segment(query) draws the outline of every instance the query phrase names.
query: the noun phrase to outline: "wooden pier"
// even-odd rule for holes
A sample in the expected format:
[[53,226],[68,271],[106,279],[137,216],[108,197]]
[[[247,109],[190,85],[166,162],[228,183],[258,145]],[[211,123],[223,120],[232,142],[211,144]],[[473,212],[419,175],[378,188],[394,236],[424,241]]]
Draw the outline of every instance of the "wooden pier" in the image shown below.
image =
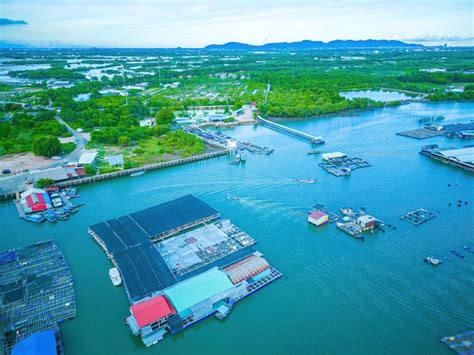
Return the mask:
[[314,136],[310,134],[296,130],[294,129],[263,118],[261,116],[257,116],[257,119],[260,124],[276,131],[294,136],[300,138],[301,138],[314,144],[324,144],[324,139],[320,136]]

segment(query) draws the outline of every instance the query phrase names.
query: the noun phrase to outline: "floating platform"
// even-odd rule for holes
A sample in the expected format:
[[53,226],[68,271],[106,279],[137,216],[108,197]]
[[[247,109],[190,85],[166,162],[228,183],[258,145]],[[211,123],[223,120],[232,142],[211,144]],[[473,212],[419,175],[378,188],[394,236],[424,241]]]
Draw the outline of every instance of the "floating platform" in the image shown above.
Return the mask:
[[72,274],[63,255],[52,241],[45,241],[28,246],[0,252],[0,313],[0,327],[3,335],[5,352],[8,354],[17,343],[36,333],[51,330],[57,331],[59,322],[72,318],[76,315],[74,285]]
[[474,172],[474,146],[468,146],[461,148],[455,149],[451,149],[443,150],[439,149],[438,145],[429,145],[422,148],[420,154],[442,162],[465,170],[470,172]]
[[438,131],[425,128],[422,128],[418,129],[401,132],[395,133],[398,135],[416,139],[421,140],[430,138],[444,135],[446,133],[443,131]]
[[474,354],[474,330],[473,330],[451,336],[441,338],[440,341],[450,348],[452,350],[460,354],[470,355]]
[[405,215],[401,216],[400,219],[408,222],[416,226],[420,225],[434,218],[435,218],[435,214],[424,209],[420,209],[410,212]]
[[175,334],[197,322],[213,315],[223,318],[229,313],[234,303],[279,278],[282,274],[269,265],[260,252],[254,251],[255,240],[228,220],[220,220],[213,223],[208,223],[220,216],[218,212],[194,196],[189,195],[142,211],[94,225],[89,227],[89,233],[102,247],[120,273],[131,307],[126,321],[134,335],[139,335],[146,347],[161,341],[167,332]]
[[360,158],[356,157],[350,158],[352,157],[342,156],[344,157],[339,157],[322,161],[319,165],[321,167],[328,172],[333,175],[338,177],[341,176],[350,176],[353,170],[372,166],[371,164],[364,160]]

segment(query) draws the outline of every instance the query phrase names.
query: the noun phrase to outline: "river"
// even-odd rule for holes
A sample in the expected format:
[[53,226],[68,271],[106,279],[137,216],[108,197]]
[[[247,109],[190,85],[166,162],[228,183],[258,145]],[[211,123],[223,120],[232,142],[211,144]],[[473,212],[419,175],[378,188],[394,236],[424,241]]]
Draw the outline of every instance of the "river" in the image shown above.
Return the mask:
[[[325,138],[327,144],[317,147],[324,152],[339,151],[368,160],[373,167],[355,170],[350,177],[333,177],[318,166],[321,157],[306,154],[311,148],[308,143],[258,126],[241,126],[225,132],[236,137],[247,138],[256,144],[274,147],[276,151],[268,157],[248,153],[246,165],[234,166],[229,164],[230,158],[224,157],[146,173],[140,177],[126,177],[78,187],[84,207],[67,222],[37,225],[19,220],[13,203],[0,204],[0,250],[32,243],[46,239],[54,239],[67,258],[76,281],[77,317],[60,325],[66,354],[226,354],[352,353],[356,354],[389,353],[450,354],[438,338],[474,328],[474,255],[463,251],[464,244],[474,248],[474,178],[472,174],[434,161],[417,153],[423,145],[462,146],[468,142],[440,137],[421,141],[395,135],[399,131],[420,127],[419,118],[444,115],[444,123],[466,122],[474,118],[474,102],[458,103],[413,103],[400,106],[284,123],[290,126]],[[283,278],[237,304],[224,322],[211,318],[150,348],[145,348],[138,337],[133,336],[122,320],[128,315],[128,303],[122,287],[114,288],[108,276],[110,264],[102,250],[87,234],[87,226],[190,193],[196,195],[214,207],[257,240],[257,247],[272,265],[283,273]],[[317,202],[325,204],[333,211],[345,206],[364,207],[373,215],[397,227],[367,237],[365,243],[354,239],[330,225],[316,228],[307,224],[308,207]],[[418,227],[399,220],[402,214],[422,207],[436,213],[437,217]],[[435,268],[423,262],[424,257],[438,254],[446,258],[443,265]],[[297,178],[317,178],[317,184],[297,184],[291,180]],[[452,255],[449,249],[455,249],[465,255],[465,260]],[[241,201],[228,200],[227,194],[241,196]],[[456,206],[456,200],[469,201],[468,205]]]

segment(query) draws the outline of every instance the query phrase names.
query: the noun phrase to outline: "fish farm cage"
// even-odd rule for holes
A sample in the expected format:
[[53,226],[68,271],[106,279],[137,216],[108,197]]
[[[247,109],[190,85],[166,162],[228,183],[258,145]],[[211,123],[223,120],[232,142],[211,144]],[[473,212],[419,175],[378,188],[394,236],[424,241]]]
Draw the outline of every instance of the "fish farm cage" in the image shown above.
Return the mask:
[[8,355],[17,343],[36,333],[49,330],[53,330],[59,334],[58,324],[65,320],[73,318],[76,312],[74,286],[72,274],[62,253],[52,241],[44,241],[32,245],[0,252],[0,324],[4,350]]

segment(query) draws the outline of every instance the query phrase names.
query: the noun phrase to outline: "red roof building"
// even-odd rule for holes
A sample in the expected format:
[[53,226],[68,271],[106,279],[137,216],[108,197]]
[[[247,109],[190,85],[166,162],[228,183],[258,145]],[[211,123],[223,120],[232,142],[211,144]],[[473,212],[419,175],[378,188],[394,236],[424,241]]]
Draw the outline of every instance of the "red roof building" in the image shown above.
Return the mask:
[[33,188],[21,194],[21,204],[25,213],[40,212],[52,207],[51,201],[48,195],[45,190]]
[[308,222],[317,226],[319,226],[329,221],[329,216],[326,212],[319,210],[314,210],[316,211],[311,212],[308,217]]
[[176,313],[173,307],[165,296],[160,295],[139,303],[131,306],[130,310],[140,328],[144,327],[159,320],[168,316]]

